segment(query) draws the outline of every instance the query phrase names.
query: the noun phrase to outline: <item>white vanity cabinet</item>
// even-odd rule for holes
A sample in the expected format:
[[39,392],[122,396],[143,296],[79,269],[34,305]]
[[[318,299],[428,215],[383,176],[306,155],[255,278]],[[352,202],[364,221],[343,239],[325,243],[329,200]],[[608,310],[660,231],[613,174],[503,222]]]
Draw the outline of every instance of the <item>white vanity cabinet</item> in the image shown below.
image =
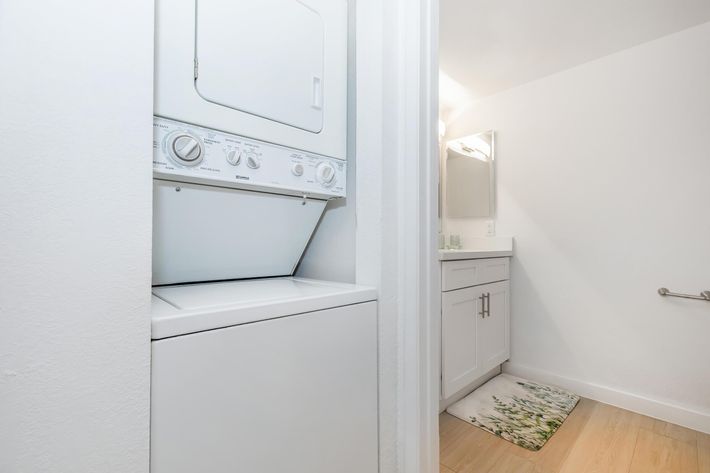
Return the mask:
[[442,350],[442,399],[447,399],[470,385],[507,360],[510,354],[509,257],[488,258],[442,261],[442,312],[441,316]]

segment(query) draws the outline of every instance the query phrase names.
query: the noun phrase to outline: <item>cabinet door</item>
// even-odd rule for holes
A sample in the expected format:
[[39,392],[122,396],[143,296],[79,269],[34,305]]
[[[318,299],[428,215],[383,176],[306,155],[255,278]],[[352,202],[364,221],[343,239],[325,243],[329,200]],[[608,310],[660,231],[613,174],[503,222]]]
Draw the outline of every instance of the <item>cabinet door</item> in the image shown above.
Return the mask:
[[509,358],[510,351],[509,346],[509,281],[494,283],[478,287],[486,301],[485,316],[478,319],[477,333],[478,359],[482,370],[487,371],[502,363]]
[[442,293],[442,392],[443,398],[447,398],[463,388],[482,374],[478,357],[477,346],[477,320],[482,317],[482,290],[478,287],[473,287]]

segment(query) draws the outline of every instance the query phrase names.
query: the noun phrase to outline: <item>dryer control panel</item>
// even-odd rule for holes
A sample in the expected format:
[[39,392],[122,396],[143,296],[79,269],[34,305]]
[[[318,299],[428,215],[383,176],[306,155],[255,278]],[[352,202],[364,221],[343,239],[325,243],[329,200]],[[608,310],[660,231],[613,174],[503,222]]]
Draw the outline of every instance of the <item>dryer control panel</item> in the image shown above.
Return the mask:
[[154,176],[162,179],[284,194],[327,199],[344,197],[346,190],[346,161],[289,148],[159,117],[154,117],[154,145],[153,162]]

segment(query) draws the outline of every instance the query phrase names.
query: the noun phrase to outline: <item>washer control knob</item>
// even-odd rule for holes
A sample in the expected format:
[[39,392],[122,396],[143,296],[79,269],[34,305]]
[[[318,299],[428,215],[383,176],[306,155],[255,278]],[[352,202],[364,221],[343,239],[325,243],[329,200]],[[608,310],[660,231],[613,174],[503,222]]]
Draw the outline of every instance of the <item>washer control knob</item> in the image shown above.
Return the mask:
[[318,182],[322,185],[327,187],[331,185],[335,182],[336,172],[335,168],[331,163],[323,161],[318,164],[316,168],[316,178]]
[[261,166],[261,162],[258,156],[253,152],[248,152],[246,156],[246,163],[249,168],[253,169],[257,169]]
[[299,163],[294,163],[292,166],[291,171],[293,175],[298,177],[302,176],[304,172],[304,168],[303,164]]
[[237,149],[229,149],[225,150],[226,155],[226,159],[228,163],[234,166],[236,166],[240,163],[241,159],[241,154],[239,150]]
[[200,139],[190,134],[184,133],[178,133],[170,140],[169,147],[170,155],[180,164],[188,166],[195,166],[202,160],[204,152],[203,146]]

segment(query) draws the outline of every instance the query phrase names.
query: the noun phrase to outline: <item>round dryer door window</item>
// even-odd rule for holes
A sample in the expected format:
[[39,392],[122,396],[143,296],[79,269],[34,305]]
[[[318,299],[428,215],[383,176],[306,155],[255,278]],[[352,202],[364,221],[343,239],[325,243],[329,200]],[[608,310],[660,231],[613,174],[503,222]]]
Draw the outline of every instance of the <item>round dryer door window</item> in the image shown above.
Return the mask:
[[323,0],[298,1],[294,0],[199,0],[197,4],[196,27],[196,88],[201,97],[208,101],[318,134],[323,128],[324,51],[325,27],[318,9]]

